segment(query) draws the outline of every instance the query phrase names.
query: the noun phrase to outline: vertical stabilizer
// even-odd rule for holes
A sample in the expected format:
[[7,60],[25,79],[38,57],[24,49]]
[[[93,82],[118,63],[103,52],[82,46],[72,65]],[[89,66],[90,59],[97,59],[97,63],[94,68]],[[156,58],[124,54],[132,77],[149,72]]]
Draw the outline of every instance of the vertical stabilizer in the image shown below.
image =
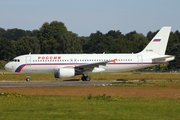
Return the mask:
[[144,50],[139,53],[158,53],[160,55],[164,55],[165,53],[168,41],[171,29],[171,27],[169,26],[165,27],[162,27],[152,40],[150,42],[144,49]]

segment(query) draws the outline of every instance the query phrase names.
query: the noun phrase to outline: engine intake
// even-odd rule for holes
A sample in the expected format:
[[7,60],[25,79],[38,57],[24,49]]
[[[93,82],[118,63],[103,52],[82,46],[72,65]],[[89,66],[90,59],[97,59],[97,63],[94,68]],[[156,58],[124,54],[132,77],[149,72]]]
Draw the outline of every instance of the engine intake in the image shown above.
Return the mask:
[[57,72],[54,73],[54,77],[57,78],[66,78],[75,76],[75,68],[58,68]]

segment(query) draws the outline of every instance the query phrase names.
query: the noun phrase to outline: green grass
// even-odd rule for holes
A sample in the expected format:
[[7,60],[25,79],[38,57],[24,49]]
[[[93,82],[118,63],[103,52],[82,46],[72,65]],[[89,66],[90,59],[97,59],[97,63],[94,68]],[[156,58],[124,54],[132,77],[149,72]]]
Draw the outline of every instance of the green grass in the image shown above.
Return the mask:
[[33,96],[9,93],[5,94],[0,94],[0,120],[24,120],[29,119],[35,120],[58,119],[56,120],[62,119],[60,120],[74,119],[98,120],[102,119],[106,120],[110,119],[125,120],[133,119],[131,120],[178,120],[180,117],[180,98],[161,98],[129,97],[113,97],[104,95],[94,96],[89,95],[89,96],[74,97],[62,96]]
[[[127,72],[123,73],[93,73],[88,75],[93,79],[91,80],[100,80],[98,81],[107,80],[141,80],[145,81],[154,80],[165,80],[169,81],[180,80],[180,73],[168,73],[157,72],[159,73],[153,72]],[[81,75],[70,78],[66,78],[56,79],[52,73],[37,74],[33,73],[35,74],[31,74],[31,81],[55,81],[72,80],[80,80],[81,76]],[[9,72],[5,70],[0,70],[0,81],[14,81],[25,82],[25,81],[27,74],[21,74],[17,73]]]
[[[179,93],[177,93],[177,97],[170,98],[166,97],[165,98],[159,97],[148,97],[150,98],[142,97],[130,97],[108,96],[104,95],[92,96],[91,94],[87,96],[69,96],[35,95],[34,96],[18,94],[19,93],[0,93],[0,119],[3,120],[31,120],[61,119],[65,120],[70,119],[74,119],[98,120],[102,119],[106,120],[110,119],[125,120],[178,120],[180,117],[180,100]],[[151,86],[159,87],[175,88],[179,88],[180,73],[145,73],[137,72],[139,73],[130,72],[125,73],[100,73],[90,74],[93,80],[110,80],[125,81],[122,85],[127,86],[132,86],[136,85],[145,86]],[[5,73],[4,75],[0,75],[0,81],[20,81],[24,82],[27,74],[17,74],[5,71],[0,71]],[[32,81],[57,81],[53,76],[53,74],[31,74]],[[140,83],[134,83],[130,80],[140,80]],[[81,77],[79,76],[74,77],[69,79],[77,79]],[[58,81],[67,80],[67,79],[58,79]],[[131,81],[127,84],[126,81]]]

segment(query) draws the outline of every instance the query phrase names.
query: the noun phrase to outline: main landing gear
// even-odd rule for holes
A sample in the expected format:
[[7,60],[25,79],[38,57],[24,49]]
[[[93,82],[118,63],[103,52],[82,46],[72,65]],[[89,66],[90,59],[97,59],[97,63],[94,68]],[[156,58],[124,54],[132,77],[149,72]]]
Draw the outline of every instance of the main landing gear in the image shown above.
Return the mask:
[[[84,75],[84,73],[81,78],[82,81],[90,81],[91,79],[88,75]],[[28,83],[31,79],[30,74],[28,74],[26,78],[26,80]]]
[[82,81],[90,81],[92,79],[87,75],[86,77],[83,73],[83,76],[81,78]]

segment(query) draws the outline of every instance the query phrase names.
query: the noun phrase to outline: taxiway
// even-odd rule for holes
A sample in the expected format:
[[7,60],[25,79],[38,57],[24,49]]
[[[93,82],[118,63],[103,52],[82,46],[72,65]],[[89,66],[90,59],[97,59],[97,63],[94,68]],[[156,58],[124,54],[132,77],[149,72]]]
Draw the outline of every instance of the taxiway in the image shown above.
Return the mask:
[[0,87],[37,87],[52,86],[112,86],[112,81],[91,81],[87,82],[86,80],[86,82],[80,81],[63,81],[59,82],[0,82]]

